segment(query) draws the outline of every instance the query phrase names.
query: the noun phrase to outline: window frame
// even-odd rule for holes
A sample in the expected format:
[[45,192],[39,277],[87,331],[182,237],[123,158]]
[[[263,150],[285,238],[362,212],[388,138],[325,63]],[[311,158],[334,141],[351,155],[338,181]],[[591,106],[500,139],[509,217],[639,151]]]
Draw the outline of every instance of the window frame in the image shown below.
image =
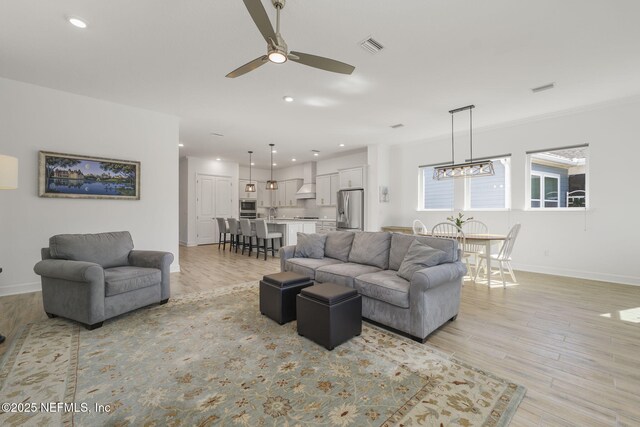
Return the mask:
[[[525,157],[525,200],[524,211],[533,212],[577,212],[591,210],[590,202],[591,198],[590,183],[590,146],[588,143],[578,145],[557,147],[546,149],[539,149],[532,151],[527,151]],[[532,163],[532,155],[538,153],[551,152],[571,148],[575,148],[579,147],[586,147],[585,162],[585,207],[545,207],[541,205],[541,207],[531,207],[531,175],[552,174],[548,172],[542,172],[532,171],[531,167]],[[542,198],[543,194],[543,181],[542,178],[540,188]],[[558,195],[558,204],[561,203],[560,195]]]
[[[511,178],[512,166],[511,162],[512,158],[511,154],[498,155],[500,156],[486,157],[477,160],[483,160],[500,161],[504,159],[508,160],[508,167],[505,171],[505,207],[501,208],[471,208],[471,198],[470,179],[477,179],[475,178],[464,178],[464,211],[477,212],[495,212],[510,211],[512,208],[512,191]],[[477,177],[478,180],[483,177]]]
[[456,196],[455,185],[453,186],[452,193],[453,198],[451,208],[426,208],[424,205],[425,196],[424,193],[424,173],[427,168],[434,168],[447,163],[443,163],[437,164],[422,165],[418,167],[418,205],[416,209],[417,212],[455,212],[455,198]]

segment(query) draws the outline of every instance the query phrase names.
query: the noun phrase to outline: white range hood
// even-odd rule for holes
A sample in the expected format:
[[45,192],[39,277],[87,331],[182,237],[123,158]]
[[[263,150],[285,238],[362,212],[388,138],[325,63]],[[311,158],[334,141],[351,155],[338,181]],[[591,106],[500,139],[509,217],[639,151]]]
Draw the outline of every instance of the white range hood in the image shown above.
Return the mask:
[[297,199],[311,199],[316,197],[316,187],[315,183],[316,171],[316,162],[310,162],[303,165],[303,186],[297,191],[296,196]]

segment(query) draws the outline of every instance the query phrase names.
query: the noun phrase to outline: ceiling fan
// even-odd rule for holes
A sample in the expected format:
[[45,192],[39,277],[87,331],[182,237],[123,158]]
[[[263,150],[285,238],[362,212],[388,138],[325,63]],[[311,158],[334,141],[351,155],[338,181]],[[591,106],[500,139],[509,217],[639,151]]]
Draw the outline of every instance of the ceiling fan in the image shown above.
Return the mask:
[[267,54],[259,57],[245,64],[226,75],[229,78],[234,78],[245,74],[261,66],[270,61],[278,64],[283,63],[289,60],[305,65],[328,71],[345,74],[350,74],[354,71],[355,67],[342,62],[319,56],[293,51],[289,52],[286,44],[280,33],[280,11],[285,5],[285,0],[271,0],[277,12],[275,33],[267,14],[260,0],[243,0],[253,20],[267,43]]

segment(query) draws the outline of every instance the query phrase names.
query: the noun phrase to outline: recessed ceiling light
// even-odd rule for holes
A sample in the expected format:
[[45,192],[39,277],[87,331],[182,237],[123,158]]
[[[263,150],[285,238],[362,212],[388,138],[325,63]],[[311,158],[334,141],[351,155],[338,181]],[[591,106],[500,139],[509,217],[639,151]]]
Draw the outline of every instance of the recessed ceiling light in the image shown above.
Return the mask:
[[255,162],[251,162],[251,166],[255,166]]
[[217,161],[221,161],[223,159],[219,158],[216,158]]
[[276,166],[277,166],[277,163],[274,163],[271,165]]
[[346,144],[343,143],[339,144],[339,147],[344,147],[345,145]]
[[319,156],[319,153],[316,152],[312,155],[316,156]]
[[286,102],[293,102],[293,97],[289,96],[284,96],[283,99]]
[[317,150],[310,150],[312,151],[314,156],[319,156],[319,151]]
[[292,162],[296,162],[297,161],[296,158],[292,158],[291,160]]
[[178,146],[180,147],[184,147],[184,144],[183,143],[179,143]]
[[87,23],[83,20],[81,18],[70,16],[71,17],[67,17],[68,22],[72,24],[74,26],[78,28],[84,29],[87,28]]

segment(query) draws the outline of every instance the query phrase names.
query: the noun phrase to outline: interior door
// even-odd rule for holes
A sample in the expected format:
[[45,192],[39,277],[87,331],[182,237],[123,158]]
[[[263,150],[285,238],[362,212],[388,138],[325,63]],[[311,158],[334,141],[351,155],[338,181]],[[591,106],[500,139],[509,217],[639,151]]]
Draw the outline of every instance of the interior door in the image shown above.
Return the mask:
[[216,212],[215,200],[216,188],[216,179],[214,176],[198,174],[196,181],[196,228],[197,236],[196,241],[198,245],[216,243],[218,238],[217,224],[215,220]]
[[217,177],[215,181],[215,217],[228,218],[232,216],[232,183],[230,178]]

